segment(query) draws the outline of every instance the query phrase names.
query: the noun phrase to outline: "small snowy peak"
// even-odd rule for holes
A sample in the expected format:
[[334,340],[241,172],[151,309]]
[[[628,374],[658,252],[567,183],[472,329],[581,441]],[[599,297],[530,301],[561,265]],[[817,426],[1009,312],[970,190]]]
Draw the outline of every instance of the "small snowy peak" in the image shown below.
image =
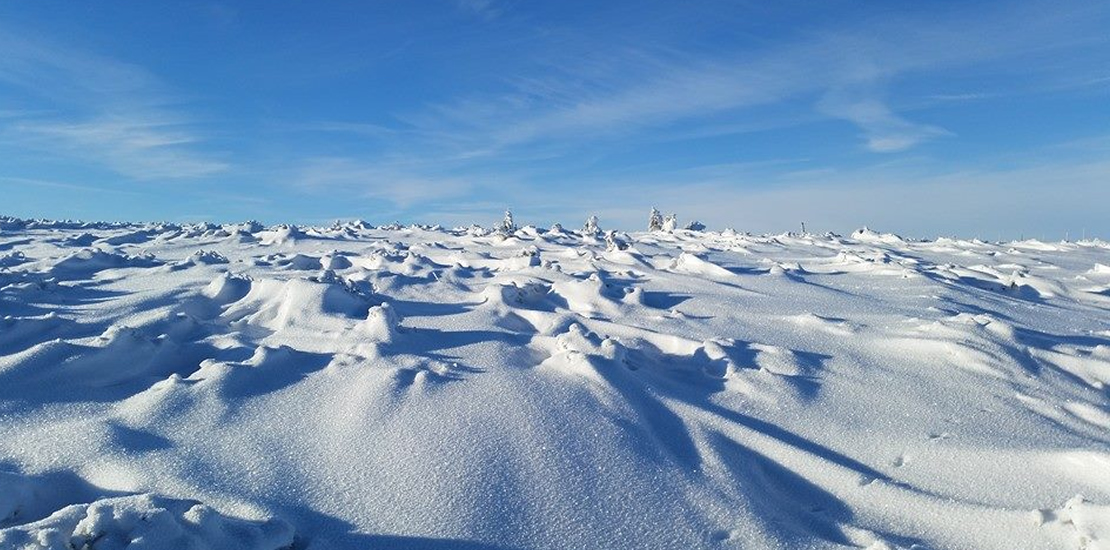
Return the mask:
[[234,302],[242,298],[248,294],[251,288],[251,279],[245,276],[233,274],[229,272],[224,272],[217,277],[202,290],[203,295],[219,303],[224,304]]
[[395,261],[401,261],[400,257],[392,255],[390,252],[380,250],[364,255],[358,256],[351,260],[354,267],[370,271],[386,269],[389,265]]
[[851,235],[851,238],[857,241],[869,243],[885,244],[890,245],[902,245],[907,242],[901,236],[891,233],[883,233],[877,232],[866,227],[855,230]]
[[553,344],[552,354],[569,353],[576,353],[590,355],[599,355],[602,350],[602,343],[606,339],[587,329],[579,323],[575,322],[568,325],[565,330],[555,336]]
[[288,245],[293,244],[308,237],[304,231],[298,227],[293,225],[280,225],[271,229],[256,233],[262,245]]
[[772,260],[766,260],[770,265],[765,272],[769,275],[780,276],[796,276],[801,277],[808,273],[800,263],[796,262],[776,262]]
[[363,318],[370,306],[366,297],[356,294],[344,285],[333,282],[320,282],[304,279],[277,280],[272,279],[251,280],[249,292],[226,310],[224,317],[276,330],[298,326],[303,330],[318,328],[343,326],[342,318]]
[[595,272],[582,279],[563,280],[555,282],[552,286],[553,292],[563,300],[569,310],[589,318],[600,316],[611,317],[619,314],[621,304],[617,301],[623,297],[623,291],[615,297],[613,285],[603,280],[601,275]]
[[530,268],[542,266],[542,262],[538,250],[534,247],[529,247],[521,250],[517,255],[502,259],[496,263],[496,270],[508,272],[524,271]]
[[89,233],[80,233],[82,234],[68,236],[61,240],[59,244],[66,247],[77,247],[84,248],[92,246],[92,245],[101,238]]
[[714,339],[704,341],[692,356],[696,359],[704,358],[703,372],[711,377],[729,379],[735,378],[740,370],[746,368],[753,368],[749,365],[743,364],[743,359],[739,358],[734,350],[736,343],[733,339]]
[[270,261],[276,266],[291,270],[310,271],[322,270],[323,266],[320,257],[298,253],[289,255],[280,254],[272,257]]
[[674,272],[699,276],[717,279],[729,279],[734,277],[734,273],[710,261],[692,253],[686,252],[682,252],[677,258],[670,260],[667,269]]
[[102,399],[125,396],[143,390],[155,381],[175,372],[187,372],[196,368],[193,351],[172,340],[167,334],[152,335],[144,329],[115,324],[107,327],[102,334],[81,344],[57,339],[42,341],[16,353],[15,357],[24,356],[18,369],[0,369],[5,378],[1,395],[30,401],[44,399],[62,385],[71,393],[59,394],[63,400],[78,399]]
[[350,268],[353,266],[352,261],[344,254],[338,251],[334,250],[320,257],[319,263],[322,268],[326,270],[342,270]]
[[62,275],[85,274],[110,269],[133,267],[137,268],[154,266],[159,263],[152,255],[138,255],[138,256],[92,248],[87,248],[80,251],[67,255],[53,265],[51,272]]
[[881,250],[841,250],[836,257],[836,262],[846,265],[854,265],[861,264],[867,266],[878,264],[890,264],[893,260],[889,253]]
[[383,303],[372,307],[368,310],[366,319],[358,325],[358,330],[364,334],[373,341],[384,343],[392,343],[398,334],[400,325],[400,318],[394,308],[389,303]]
[[1014,249],[1019,249],[1050,252],[1062,250],[1063,245],[1043,242],[1036,239],[1030,239],[1013,243]]
[[1028,299],[1051,298],[1065,293],[1063,286],[1057,283],[1041,277],[1031,275],[1025,270],[1014,270],[1009,276],[1002,278],[1002,285],[1010,292]]
[[571,322],[565,329],[550,340],[549,357],[540,364],[538,368],[576,374],[585,377],[597,383],[604,383],[605,377],[598,372],[599,368],[619,367],[626,369],[634,368],[628,363],[628,349],[614,338],[602,336],[587,329],[579,323]]
[[135,245],[144,243],[150,241],[157,233],[157,229],[144,229],[142,230],[127,232],[123,234],[105,238],[101,240],[102,243],[110,246],[131,245]]
[[63,550],[105,548],[187,548],[193,550],[220,550],[233,548],[247,550],[277,550],[291,547],[294,540],[294,529],[286,522],[275,519],[256,521],[230,518],[201,503],[147,495],[104,498],[88,504],[71,505],[42,520],[0,530],[0,547],[24,550]]
[[245,222],[234,224],[224,224],[221,228],[229,234],[233,234],[237,233],[241,234],[250,235],[261,232],[265,229],[265,226],[259,222],[254,220],[249,220]]
[[228,259],[218,252],[209,250],[198,250],[176,265],[184,267],[190,266],[209,265],[218,265],[230,263]]
[[545,304],[552,289],[548,283],[532,280],[512,281],[487,285],[480,295],[487,303],[512,307],[536,308]]
[[630,247],[622,249],[607,249],[601,257],[610,262],[615,264],[627,266],[632,266],[651,267],[651,264],[641,253]]
[[412,277],[430,278],[434,276],[434,272],[447,266],[436,262],[427,256],[411,251],[407,251],[400,257],[400,261],[395,263],[391,262],[389,269],[391,272]]

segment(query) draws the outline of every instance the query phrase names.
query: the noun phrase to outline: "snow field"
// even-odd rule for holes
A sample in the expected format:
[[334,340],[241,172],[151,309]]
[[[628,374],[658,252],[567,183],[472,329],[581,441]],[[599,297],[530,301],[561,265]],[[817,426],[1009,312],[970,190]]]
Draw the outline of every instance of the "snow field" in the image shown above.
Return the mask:
[[87,224],[0,219],[0,548],[373,548],[1102,548],[1110,545],[1110,246],[1100,241],[991,243],[950,239],[915,241],[865,230],[849,235],[754,235],[668,230],[603,237],[595,232],[374,227],[358,222],[318,228],[288,226]]

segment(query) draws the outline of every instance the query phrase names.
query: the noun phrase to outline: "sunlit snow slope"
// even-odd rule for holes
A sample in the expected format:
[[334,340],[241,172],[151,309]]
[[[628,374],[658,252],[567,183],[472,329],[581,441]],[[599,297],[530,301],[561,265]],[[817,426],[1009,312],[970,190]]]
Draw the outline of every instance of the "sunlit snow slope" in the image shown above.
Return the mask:
[[0,548],[462,548],[746,548],[1093,549],[1110,547],[1110,243],[908,241],[888,234],[754,236],[683,231],[604,236],[526,228],[509,235],[474,229],[372,227],[356,222],[325,228],[54,223],[0,220]]

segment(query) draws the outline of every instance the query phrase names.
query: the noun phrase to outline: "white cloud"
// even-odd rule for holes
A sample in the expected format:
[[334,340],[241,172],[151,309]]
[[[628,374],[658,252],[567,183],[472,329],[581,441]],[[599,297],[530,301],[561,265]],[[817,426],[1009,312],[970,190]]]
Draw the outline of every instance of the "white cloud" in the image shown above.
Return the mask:
[[949,133],[933,123],[911,121],[899,107],[900,101],[879,101],[897,79],[1037,54],[1040,61],[1023,65],[1030,72],[1051,73],[1055,64],[1049,52],[1074,46],[1071,35],[1091,35],[1091,22],[1082,7],[1061,7],[1047,12],[1040,6],[1007,7],[1005,11],[972,6],[940,17],[866,20],[842,28],[810,35],[785,47],[710,54],[659,49],[614,48],[602,42],[587,60],[578,56],[562,59],[557,53],[543,52],[544,66],[540,76],[524,76],[510,79],[510,92],[471,95],[429,106],[426,110],[401,117],[430,145],[493,156],[510,154],[526,146],[573,147],[584,142],[644,135],[645,127],[686,130],[729,114],[738,119],[756,107],[823,97],[814,107],[819,116],[846,120],[860,128],[865,146],[875,152],[902,151]]
[[201,177],[225,171],[229,164],[198,154],[187,147],[200,140],[177,123],[160,121],[153,115],[141,116],[131,115],[127,116],[107,115],[97,119],[69,122],[33,120],[16,124],[12,128],[21,138],[25,144],[42,147],[56,153],[99,163],[120,174],[139,180]]
[[407,167],[401,162],[368,162],[350,158],[331,157],[306,159],[297,170],[292,183],[303,190],[317,192],[341,193],[355,197],[385,200],[400,208],[405,208],[421,203],[445,201],[465,195],[473,188],[473,181],[465,178],[449,176],[441,176],[422,173],[418,167]]
[[456,0],[456,4],[460,9],[477,14],[487,19],[491,19],[495,18],[501,14],[502,9],[496,0]]
[[0,137],[6,145],[43,151],[60,156],[98,163],[119,174],[136,179],[190,178],[218,173],[230,168],[228,164],[203,151],[204,140],[173,94],[151,74],[138,66],[21,35],[7,28],[0,28],[0,81],[22,90],[25,95],[35,98],[36,109],[19,112],[0,120]]
[[903,151],[925,141],[938,137],[952,134],[944,129],[931,125],[914,123],[894,113],[887,105],[876,99],[863,97],[845,97],[841,93],[827,95],[819,104],[819,110],[830,116],[850,121],[863,131],[867,148],[872,151],[882,153]]

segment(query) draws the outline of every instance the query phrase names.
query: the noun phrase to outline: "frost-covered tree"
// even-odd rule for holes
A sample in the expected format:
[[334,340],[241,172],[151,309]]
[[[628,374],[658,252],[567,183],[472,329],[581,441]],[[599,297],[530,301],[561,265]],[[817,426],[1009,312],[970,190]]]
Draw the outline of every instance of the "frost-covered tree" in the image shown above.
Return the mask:
[[628,248],[628,244],[623,241],[614,230],[610,230],[605,233],[605,238],[607,250],[614,251],[624,250]]
[[649,224],[648,231],[659,231],[663,229],[663,225],[664,221],[662,215],[656,208],[652,207],[649,219]]
[[661,229],[666,232],[673,232],[677,227],[677,215],[673,213],[666,216],[663,221]]
[[584,235],[591,236],[595,236],[600,234],[601,230],[598,223],[599,221],[597,215],[591,215],[585,222],[584,226],[582,231]]
[[516,232],[519,228],[515,223],[511,211],[506,210],[503,220],[500,223],[496,228],[498,232],[506,235],[510,235]]

